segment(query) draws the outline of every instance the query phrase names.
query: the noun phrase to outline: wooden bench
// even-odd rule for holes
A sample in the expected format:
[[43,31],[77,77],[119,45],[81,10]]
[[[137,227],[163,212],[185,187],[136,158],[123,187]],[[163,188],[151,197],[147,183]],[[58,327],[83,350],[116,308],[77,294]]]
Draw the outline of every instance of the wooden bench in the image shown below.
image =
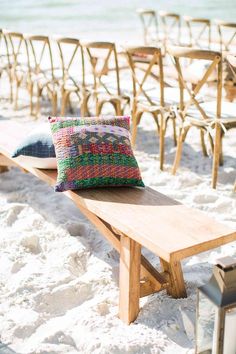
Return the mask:
[[[139,312],[139,298],[166,289],[168,294],[176,298],[186,297],[186,293],[181,266],[181,259],[200,253],[236,240],[236,232],[212,219],[202,212],[185,206],[174,200],[150,188],[119,188],[94,189],[64,192],[65,196],[73,200],[80,210],[97,228],[101,232],[120,254],[120,268],[119,285],[120,289],[119,316],[127,324],[135,320]],[[15,122],[0,120],[0,166],[17,166],[31,173],[43,181],[53,186],[57,176],[57,170],[41,170],[30,167],[11,158],[10,153],[15,142],[27,133],[26,124],[22,130]],[[145,247],[158,256],[162,267],[162,272],[158,272],[141,253],[141,247]]]

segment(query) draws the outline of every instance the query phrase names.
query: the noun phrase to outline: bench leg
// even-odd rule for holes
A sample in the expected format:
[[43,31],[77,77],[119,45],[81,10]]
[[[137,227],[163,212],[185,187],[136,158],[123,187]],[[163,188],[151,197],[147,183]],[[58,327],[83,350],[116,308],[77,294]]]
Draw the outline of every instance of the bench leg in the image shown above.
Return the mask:
[[128,237],[124,236],[121,236],[120,241],[120,273],[119,284],[120,292],[119,315],[120,319],[127,324],[129,324],[137,318],[139,311],[140,285],[140,277],[141,255],[141,245],[136,242]]
[[10,166],[10,160],[5,157],[4,155],[0,154],[0,173],[7,172],[9,170],[8,166]]
[[11,167],[16,167],[20,168],[23,172],[29,172],[23,168],[14,161],[11,159],[2,154],[0,154],[0,173],[6,172],[10,170],[8,169]]
[[182,269],[180,261],[173,261],[169,263],[165,261],[161,258],[160,261],[164,271],[168,272],[169,276],[169,285],[167,288],[167,293],[173,297],[174,298],[183,298],[187,297],[187,295],[183,277]]
[[8,167],[4,166],[0,166],[0,173],[7,172],[8,171]]

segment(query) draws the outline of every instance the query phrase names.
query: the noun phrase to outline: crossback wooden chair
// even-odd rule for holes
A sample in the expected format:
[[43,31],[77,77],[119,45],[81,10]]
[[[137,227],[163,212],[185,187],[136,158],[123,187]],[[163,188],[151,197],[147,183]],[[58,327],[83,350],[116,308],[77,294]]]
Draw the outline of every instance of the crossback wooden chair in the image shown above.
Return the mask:
[[[34,35],[30,36],[27,36],[27,43],[29,59],[29,68],[30,72],[29,79],[30,100],[30,104],[31,114],[37,117],[40,112],[40,99],[45,91],[51,102],[52,106],[52,110],[51,114],[56,116],[57,108],[57,102],[58,80],[56,79],[54,71],[55,71],[52,50],[50,40],[48,36]],[[36,90],[36,108],[34,108],[33,100],[35,88]]]
[[66,108],[70,101],[70,97],[73,93],[78,98],[80,106],[81,114],[82,116],[86,115],[86,108],[83,103],[84,103],[85,83],[84,60],[84,55],[82,46],[79,39],[73,38],[68,38],[65,37],[61,38],[56,39],[60,55],[62,75],[62,79],[60,83],[61,93],[61,115],[64,116],[66,112]]
[[178,45],[180,44],[181,36],[181,18],[179,14],[168,12],[163,11],[159,11],[160,23],[162,28],[163,36],[163,41],[165,49],[167,45]]
[[[236,56],[232,55],[228,55],[227,57],[227,61],[231,70],[232,70],[232,72],[236,80]],[[235,179],[234,190],[236,193],[236,181]]]
[[233,23],[220,20],[215,20],[215,24],[216,24],[219,36],[220,44],[220,48],[221,52],[236,53],[236,23]]
[[14,108],[18,110],[18,100],[19,88],[24,84],[27,89],[28,87],[29,69],[28,52],[26,42],[23,34],[18,32],[6,32],[5,34],[8,44],[9,52],[8,50],[9,56],[9,64],[11,67],[11,72],[12,78],[10,79],[14,82],[15,86]]
[[[88,43],[84,43],[83,46],[87,60],[86,59],[85,72],[85,82],[87,91],[86,98],[86,102],[87,108],[89,100],[92,96],[95,100],[96,110],[96,115],[100,115],[105,104],[111,104],[117,116],[118,115],[122,115],[127,104],[129,104],[130,98],[128,94],[121,89],[120,78],[120,71],[117,54],[116,45],[110,42],[90,42]],[[91,73],[92,75],[92,81],[88,82]]]
[[199,18],[195,18],[188,16],[183,16],[183,19],[186,25],[187,29],[188,37],[187,46],[196,47],[203,49],[210,49],[211,43],[211,21],[208,19]]
[[[219,43],[220,49],[219,49],[223,54],[225,56],[228,54],[236,54],[236,23],[233,23],[220,20],[215,20],[215,23],[217,27],[219,38]],[[226,97],[229,101],[233,101],[235,99],[236,95],[236,88],[233,81],[235,81],[233,76],[232,75],[232,70],[227,66],[229,65],[227,60],[225,60],[223,65],[224,77],[224,86],[226,93]]]
[[1,78],[5,75],[5,73],[8,78],[10,87],[10,101],[12,104],[13,100],[13,79],[12,70],[14,59],[9,47],[9,42],[7,39],[7,34],[6,30],[4,30],[0,29],[0,78]]
[[[164,79],[162,57],[162,53],[160,48],[152,47],[135,47],[126,49],[126,54],[130,68],[132,73],[133,85],[132,119],[132,144],[135,145],[138,126],[143,115],[148,113],[151,114],[154,119],[157,126],[157,131],[159,135],[160,165],[160,169],[163,169],[164,165],[164,140],[168,121],[171,119],[173,123],[174,135],[174,141],[176,140],[176,136],[174,115],[171,111],[172,101],[165,105],[164,94]],[[144,55],[145,61],[141,60]]]
[[159,37],[158,32],[159,28],[158,27],[158,20],[156,11],[151,9],[137,9],[137,12],[141,21],[142,25],[144,42],[144,45],[153,45],[157,46],[159,42]]
[[[201,130],[201,141],[204,155],[207,155],[207,152],[204,141],[204,134],[206,133],[210,136],[210,141],[213,153],[212,180],[212,187],[216,188],[219,163],[222,162],[222,139],[226,130],[236,127],[236,115],[231,104],[227,102],[222,103],[222,56],[220,52],[180,47],[171,47],[167,50],[173,56],[179,79],[180,98],[179,107],[179,116],[182,122],[180,129],[175,159],[173,167],[173,174],[175,174],[181,158],[182,146],[186,138],[188,132],[191,127],[195,127]],[[183,66],[181,61],[186,60],[186,58],[190,60],[206,60],[211,63],[206,68],[204,75],[193,90],[188,87],[186,82],[183,77]],[[216,98],[210,101],[203,101],[200,93],[210,76],[214,70],[217,70],[217,79]],[[182,94],[185,88],[187,95]]]

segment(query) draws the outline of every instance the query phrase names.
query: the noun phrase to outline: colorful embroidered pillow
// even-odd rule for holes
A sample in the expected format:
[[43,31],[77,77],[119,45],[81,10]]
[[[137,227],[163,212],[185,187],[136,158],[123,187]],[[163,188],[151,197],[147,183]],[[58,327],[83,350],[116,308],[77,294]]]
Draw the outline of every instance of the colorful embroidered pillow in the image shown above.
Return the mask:
[[69,118],[53,118],[49,117],[56,153],[58,168],[58,176],[55,191],[61,191],[94,187],[115,186],[137,186],[144,187],[138,166],[131,147],[129,128],[129,117]]

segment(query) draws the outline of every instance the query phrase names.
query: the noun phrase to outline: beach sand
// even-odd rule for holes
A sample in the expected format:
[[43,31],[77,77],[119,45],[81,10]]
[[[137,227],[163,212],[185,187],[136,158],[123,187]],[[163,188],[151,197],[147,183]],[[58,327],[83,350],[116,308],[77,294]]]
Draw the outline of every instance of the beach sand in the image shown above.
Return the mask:
[[[175,300],[169,297],[165,291],[142,299],[140,313],[136,321],[128,327],[118,319],[118,282],[119,260],[116,252],[81,214],[71,201],[62,194],[57,193],[30,174],[25,174],[13,167],[9,172],[0,175],[0,246],[1,250],[0,267],[0,353],[35,354],[50,354],[79,353],[84,354],[167,353],[171,354],[194,353],[194,330],[196,299],[196,288],[209,279],[213,265],[217,258],[227,255],[236,256],[236,242],[185,260],[182,265],[187,288],[188,298]],[[145,184],[185,204],[201,210],[236,229],[236,194],[232,191],[235,177],[235,130],[227,133],[224,142],[225,165],[219,169],[219,181],[217,190],[210,189],[212,159],[202,157],[200,152],[199,135],[193,128],[184,147],[181,165],[176,176],[170,174],[175,151],[170,131],[167,132],[166,145],[166,164],[164,173],[159,170],[158,141],[152,119],[146,118],[139,129],[136,154]],[[1,119],[6,118],[28,120],[28,108],[13,112],[9,103],[3,101],[0,111]],[[159,265],[157,257],[145,250],[144,253],[158,269]]]

